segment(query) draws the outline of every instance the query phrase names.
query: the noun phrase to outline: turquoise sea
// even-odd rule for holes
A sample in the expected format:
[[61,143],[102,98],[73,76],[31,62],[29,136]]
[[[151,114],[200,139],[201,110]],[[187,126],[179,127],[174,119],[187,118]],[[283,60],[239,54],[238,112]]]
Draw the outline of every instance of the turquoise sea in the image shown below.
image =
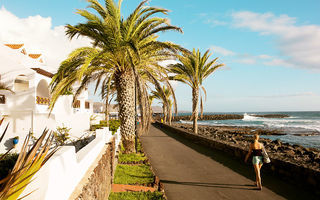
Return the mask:
[[[219,120],[199,121],[199,124],[206,125],[225,126],[223,125],[232,126],[244,126],[261,128],[268,129],[276,129],[281,130],[288,135],[278,136],[262,136],[274,140],[279,139],[283,141],[292,144],[298,144],[307,147],[314,147],[320,149],[320,111],[315,111],[313,112],[249,112],[245,113],[241,112],[229,113],[213,113],[211,112],[203,113],[208,115],[213,114],[243,114],[244,118],[240,120]],[[290,116],[287,118],[263,118],[251,116],[255,114],[286,114]],[[315,134],[311,136],[297,136],[300,134]],[[190,115],[190,113],[179,113],[179,115]],[[180,123],[190,123],[192,122],[186,121],[180,121]]]

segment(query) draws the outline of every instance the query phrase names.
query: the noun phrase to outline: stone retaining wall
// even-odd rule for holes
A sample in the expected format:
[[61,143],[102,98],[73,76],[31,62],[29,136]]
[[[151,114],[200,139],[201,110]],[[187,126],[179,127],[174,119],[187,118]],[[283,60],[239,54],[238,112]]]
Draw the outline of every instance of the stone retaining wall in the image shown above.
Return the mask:
[[111,189],[112,180],[114,175],[115,169],[117,162],[115,149],[115,143],[114,139],[107,145],[106,145],[103,151],[91,168],[88,171],[69,199],[70,200],[104,200],[108,199]]
[[[266,165],[263,170],[276,175],[285,180],[291,182],[300,186],[306,187],[320,195],[320,173],[317,171],[277,159],[271,158],[271,163]],[[201,136],[193,134],[177,128],[172,127],[168,125],[159,123],[157,122],[155,125],[171,132],[172,133],[180,135],[195,142],[195,143],[206,146],[210,148],[218,150],[228,154],[239,159],[240,160],[244,160],[246,154],[247,154],[248,150],[243,148],[233,146],[229,144],[224,143],[221,141],[211,139]]]

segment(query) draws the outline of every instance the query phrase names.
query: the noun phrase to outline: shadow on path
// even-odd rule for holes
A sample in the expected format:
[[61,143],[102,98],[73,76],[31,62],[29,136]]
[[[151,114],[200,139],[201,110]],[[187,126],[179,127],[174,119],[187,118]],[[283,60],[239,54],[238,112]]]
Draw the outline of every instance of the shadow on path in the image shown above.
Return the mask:
[[257,189],[254,185],[250,185],[246,184],[245,185],[237,184],[229,184],[211,183],[193,182],[182,182],[166,180],[161,180],[162,183],[172,184],[187,185],[203,187],[208,187],[223,188],[234,189],[251,190],[257,190]]
[[[171,133],[171,132],[164,129],[155,124],[153,124],[154,127],[160,130],[170,137],[189,147],[202,154],[207,156],[243,176],[247,178],[252,180],[252,184],[255,180],[255,175],[253,167],[249,164],[245,164],[244,161],[240,160],[225,153],[220,151],[209,148],[191,141],[183,137],[176,134]],[[308,191],[299,187],[286,182],[282,180],[278,177],[269,173],[265,173],[262,166],[261,178],[262,176],[262,183],[263,187],[267,187],[268,188],[279,195],[280,195],[287,199],[297,200],[306,199],[310,200],[311,199],[320,199],[312,193],[312,191]],[[222,187],[217,184],[213,184],[214,187]],[[142,137],[155,137],[151,136],[145,135]],[[225,188],[233,185],[226,186],[223,184]],[[187,183],[189,182],[181,182],[181,184]],[[175,183],[173,181],[171,184]]]

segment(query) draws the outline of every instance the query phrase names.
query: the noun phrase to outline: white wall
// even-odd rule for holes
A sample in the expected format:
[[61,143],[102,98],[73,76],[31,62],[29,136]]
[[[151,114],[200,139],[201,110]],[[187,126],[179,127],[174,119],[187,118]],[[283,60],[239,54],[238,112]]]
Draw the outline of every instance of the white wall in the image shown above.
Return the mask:
[[20,196],[21,197],[32,191],[35,191],[25,198],[27,200],[67,200],[86,173],[101,153],[106,143],[110,142],[114,136],[116,140],[116,147],[118,146],[121,138],[119,129],[113,137],[112,134],[107,127],[98,131],[95,139],[90,143],[78,152],[76,154],[73,146],[65,146],[55,153],[53,157],[46,163],[34,177],[37,177],[26,188]]
[[105,114],[99,113],[94,113],[90,116],[92,116],[92,118],[95,118],[89,122],[92,124],[99,124],[101,120],[105,120]]
[[19,136],[19,142],[16,148],[16,151],[20,150],[23,144],[25,138],[29,131],[33,132],[35,137],[39,138],[45,128],[52,130],[56,130],[56,123],[55,119],[53,115],[49,116],[49,118],[47,114],[35,113],[31,110],[24,110],[20,111],[11,111],[10,115],[6,117],[0,129],[1,135],[7,124],[9,123],[8,129],[0,145],[0,152],[2,153],[8,151],[12,146],[12,140],[15,136]]
[[75,111],[74,110],[71,105],[72,105],[72,101],[73,99],[72,95],[63,95],[65,96],[60,96],[56,103],[53,111],[52,114],[54,114],[56,122],[56,126],[61,126],[63,125],[69,128],[71,128],[70,133],[71,136],[77,138],[77,137],[81,137],[84,133],[85,131],[89,130],[90,126],[90,119],[91,113],[87,112]]
[[0,153],[6,152],[10,145],[13,137],[18,136],[21,138],[17,148],[19,150],[26,135],[31,131],[37,136],[40,136],[44,129],[45,128],[55,131],[58,126],[65,126],[71,128],[70,132],[72,140],[78,138],[85,134],[85,132],[89,130],[90,126],[90,117],[93,112],[91,101],[90,109],[85,109],[85,101],[87,101],[88,93],[87,91],[80,95],[81,107],[77,110],[72,107],[72,96],[60,96],[50,116],[48,106],[49,105],[44,105],[36,104],[37,88],[39,89],[39,92],[45,93],[44,88],[38,88],[39,83],[43,86],[49,84],[51,80],[50,78],[37,73],[31,69],[19,70],[9,72],[1,76],[1,82],[5,82],[9,87],[13,88],[14,80],[18,75],[23,74],[29,79],[29,90],[17,92],[13,94],[7,91],[1,91],[0,93],[6,95],[6,104],[0,104],[0,118],[5,117],[6,119],[4,124],[0,128],[2,130],[9,121],[10,123],[7,133],[0,147]]

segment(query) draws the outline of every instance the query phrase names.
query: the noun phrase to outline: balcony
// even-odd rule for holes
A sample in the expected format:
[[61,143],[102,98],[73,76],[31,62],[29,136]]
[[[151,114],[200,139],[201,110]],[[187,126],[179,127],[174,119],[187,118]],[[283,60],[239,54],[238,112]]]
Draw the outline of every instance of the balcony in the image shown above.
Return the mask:
[[36,99],[36,104],[41,105],[50,105],[50,98],[37,96]]

